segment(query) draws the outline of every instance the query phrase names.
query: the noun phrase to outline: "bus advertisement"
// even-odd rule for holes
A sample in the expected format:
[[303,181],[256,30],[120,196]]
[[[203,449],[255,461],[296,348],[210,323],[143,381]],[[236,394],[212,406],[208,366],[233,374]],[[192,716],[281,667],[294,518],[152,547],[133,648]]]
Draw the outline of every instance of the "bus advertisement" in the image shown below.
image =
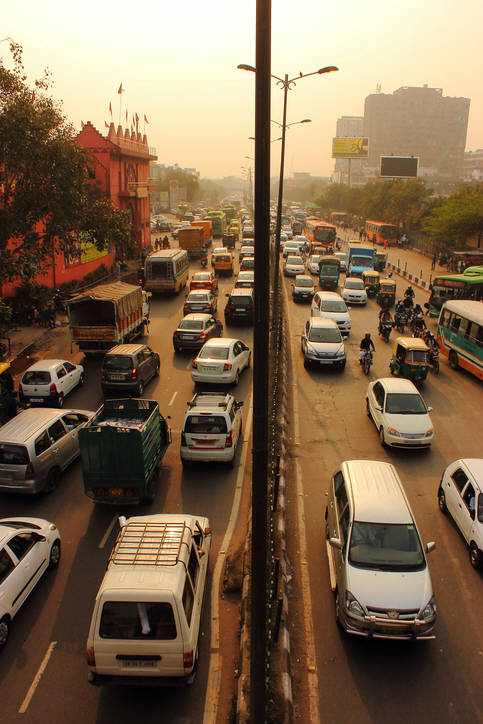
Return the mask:
[[315,218],[308,218],[305,222],[305,234],[310,243],[316,245],[321,245],[326,249],[333,246],[336,242],[337,232],[336,227],[332,224],[327,223]]
[[450,365],[454,369],[460,367],[475,375],[478,379],[483,380],[483,302],[468,300],[449,300],[443,304],[438,321],[437,334],[438,344],[443,354],[448,356]]
[[435,317],[439,316],[440,311],[444,303],[449,300],[468,300],[483,301],[483,267],[469,267],[461,274],[455,274],[439,275],[435,276],[432,282],[431,294],[429,300],[429,312],[430,316]]
[[389,246],[393,246],[397,245],[398,239],[398,234],[399,230],[397,225],[379,221],[367,220],[365,223],[365,229],[367,237],[367,240],[378,245]]

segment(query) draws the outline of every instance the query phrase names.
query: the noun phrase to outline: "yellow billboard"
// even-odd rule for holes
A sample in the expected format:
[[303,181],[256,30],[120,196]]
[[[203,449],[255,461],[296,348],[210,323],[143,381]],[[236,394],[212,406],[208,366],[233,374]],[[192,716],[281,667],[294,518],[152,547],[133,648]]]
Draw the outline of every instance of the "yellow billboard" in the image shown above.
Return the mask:
[[368,138],[360,137],[333,137],[332,154],[332,158],[367,158],[368,154]]

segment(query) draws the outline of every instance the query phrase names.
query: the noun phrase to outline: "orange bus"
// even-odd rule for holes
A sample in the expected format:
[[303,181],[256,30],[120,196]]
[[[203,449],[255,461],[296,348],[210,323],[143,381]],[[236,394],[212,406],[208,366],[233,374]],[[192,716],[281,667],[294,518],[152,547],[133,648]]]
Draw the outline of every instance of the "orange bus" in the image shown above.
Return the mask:
[[332,224],[327,223],[315,218],[308,218],[305,222],[305,227],[304,231],[305,235],[311,244],[316,244],[321,245],[327,248],[335,244],[337,235],[336,227]]
[[378,245],[391,246],[397,245],[399,231],[398,226],[390,223],[369,220],[365,222],[365,229],[367,236],[367,241],[374,243]]

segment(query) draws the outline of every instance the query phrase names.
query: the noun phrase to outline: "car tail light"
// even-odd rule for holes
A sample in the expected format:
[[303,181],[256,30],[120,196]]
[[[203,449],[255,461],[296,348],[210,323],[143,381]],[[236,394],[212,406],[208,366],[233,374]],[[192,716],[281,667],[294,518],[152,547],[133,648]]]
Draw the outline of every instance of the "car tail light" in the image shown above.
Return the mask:
[[181,446],[185,447],[186,445],[186,436],[184,432],[182,432],[181,437]]
[[211,304],[210,303],[206,303],[205,305],[205,309],[209,309],[208,310],[211,308]]
[[86,650],[87,665],[91,667],[95,667],[96,665],[95,654],[94,649],[95,648],[91,647]]
[[138,373],[137,368],[133,368],[131,375],[131,376],[133,380],[137,380],[138,378]]
[[232,363],[224,363],[223,370],[224,371],[228,371],[232,369]]
[[190,651],[183,654],[183,665],[185,669],[191,669],[193,666],[194,659],[193,654],[193,650]]
[[30,461],[26,468],[25,475],[25,480],[28,480],[34,473],[33,467],[31,462]]
[[197,368],[198,364],[197,360],[195,358],[192,362],[192,366],[193,368]]
[[199,339],[205,339],[207,335],[205,334],[207,333],[203,332],[199,335]]
[[250,307],[250,312],[253,313],[254,313],[254,305],[253,303]]
[[55,383],[52,383],[50,386],[50,392],[55,394],[57,393],[57,389]]
[[189,308],[187,303],[184,303],[183,307],[184,311],[187,311]]
[[225,448],[229,448],[233,446],[232,431],[230,430],[231,431],[227,434],[225,442]]
[[173,333],[173,338],[176,338],[177,337],[177,333],[176,329]]
[[104,370],[101,369],[101,374],[100,372],[101,378],[101,380],[104,380],[105,379],[105,375]]

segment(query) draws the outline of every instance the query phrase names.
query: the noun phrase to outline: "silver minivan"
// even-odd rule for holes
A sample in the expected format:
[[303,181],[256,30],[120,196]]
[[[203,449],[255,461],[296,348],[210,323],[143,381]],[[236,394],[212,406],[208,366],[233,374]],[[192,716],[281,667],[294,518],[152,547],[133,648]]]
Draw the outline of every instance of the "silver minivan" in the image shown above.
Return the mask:
[[29,494],[52,491],[55,487],[60,474],[79,454],[78,431],[95,413],[91,411],[67,409],[62,410],[47,408],[31,408],[23,411],[0,428],[0,491]]
[[414,518],[402,485],[394,466],[385,462],[357,460],[343,462],[331,480],[326,515],[326,531],[331,585],[336,595],[336,620],[346,632],[365,637],[392,639],[435,639],[431,634],[436,618],[436,605],[425,554],[436,548],[434,543],[428,543],[423,547]]

